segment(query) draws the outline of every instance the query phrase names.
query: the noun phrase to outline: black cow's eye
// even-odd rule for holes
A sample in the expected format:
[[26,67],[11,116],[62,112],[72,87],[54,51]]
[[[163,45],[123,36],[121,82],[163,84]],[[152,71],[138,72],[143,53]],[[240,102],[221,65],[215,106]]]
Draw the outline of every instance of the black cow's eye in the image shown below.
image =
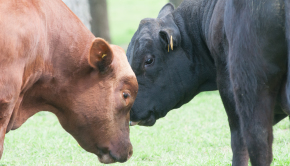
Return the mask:
[[153,63],[154,59],[152,58],[148,58],[147,60],[146,58],[145,65],[149,65]]
[[129,94],[125,92],[123,92],[123,96],[125,100],[126,99],[129,97]]

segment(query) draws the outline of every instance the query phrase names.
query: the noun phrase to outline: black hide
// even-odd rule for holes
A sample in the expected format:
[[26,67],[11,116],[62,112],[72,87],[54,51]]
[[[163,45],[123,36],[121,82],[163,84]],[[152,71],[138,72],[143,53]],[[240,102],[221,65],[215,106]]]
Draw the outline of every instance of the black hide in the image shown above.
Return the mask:
[[148,18],[142,20],[128,47],[127,56],[139,83],[139,89],[137,97],[131,112],[131,120],[145,126],[152,126],[158,118],[164,117],[171,110],[181,106],[189,101],[201,91],[219,90],[224,105],[227,113],[231,132],[231,140],[233,155],[233,165],[247,165],[249,157],[253,165],[270,165],[272,158],[272,144],[273,138],[272,125],[289,115],[290,79],[287,65],[288,61],[290,40],[289,26],[290,22],[290,5],[288,1],[280,0],[275,1],[271,0],[256,1],[250,0],[185,0],[176,10],[171,3],[164,5],[156,19]]

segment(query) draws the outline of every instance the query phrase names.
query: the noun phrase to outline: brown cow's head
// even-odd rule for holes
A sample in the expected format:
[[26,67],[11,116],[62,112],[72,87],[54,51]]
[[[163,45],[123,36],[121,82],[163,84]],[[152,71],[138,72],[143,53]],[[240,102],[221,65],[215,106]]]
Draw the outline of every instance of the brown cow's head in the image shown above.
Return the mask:
[[55,108],[57,109],[56,114],[65,130],[75,137],[78,142],[84,149],[97,155],[102,163],[111,163],[116,161],[121,162],[125,162],[132,154],[132,146],[129,137],[129,126],[130,110],[136,97],[138,89],[138,84],[135,76],[128,62],[124,50],[117,46],[110,45],[102,39],[98,38],[93,41],[87,61],[84,62],[79,69],[74,72],[65,72],[69,68],[63,69],[63,73],[69,73],[66,79],[53,81],[52,84],[59,81],[62,82],[59,89],[50,89],[55,92],[52,99]]

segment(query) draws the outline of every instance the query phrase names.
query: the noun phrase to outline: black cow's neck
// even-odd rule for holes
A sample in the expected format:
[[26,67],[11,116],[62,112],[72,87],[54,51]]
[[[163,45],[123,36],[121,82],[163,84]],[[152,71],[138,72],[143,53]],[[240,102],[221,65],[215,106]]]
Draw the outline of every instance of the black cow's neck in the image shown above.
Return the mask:
[[207,0],[209,1],[199,0],[194,1],[190,0],[185,0],[173,13],[175,23],[176,23],[180,30],[182,42],[180,43],[189,56],[191,61],[195,64],[204,64],[202,66],[205,77],[205,83],[204,81],[205,86],[201,86],[201,89],[199,89],[199,92],[206,91],[217,90],[216,79],[216,74],[215,63],[213,58],[208,47],[206,40],[206,36],[209,32],[209,27],[211,19],[215,5],[218,0]]

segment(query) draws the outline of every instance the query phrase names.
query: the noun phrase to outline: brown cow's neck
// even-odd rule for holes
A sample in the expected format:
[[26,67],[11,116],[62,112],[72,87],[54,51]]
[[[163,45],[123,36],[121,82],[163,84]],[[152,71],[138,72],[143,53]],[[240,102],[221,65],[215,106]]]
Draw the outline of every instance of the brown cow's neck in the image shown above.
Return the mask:
[[65,86],[64,81],[69,81],[76,74],[82,72],[80,69],[84,69],[83,65],[87,65],[89,71],[88,61],[88,57],[91,44],[94,38],[92,34],[72,12],[67,12],[68,9],[61,0],[51,0],[49,1],[45,1],[46,8],[39,10],[40,17],[45,17],[45,22],[41,22],[38,31],[42,37],[37,51],[38,55],[31,56],[33,63],[29,66],[25,66],[23,77],[22,93],[18,100],[19,100],[19,107],[15,107],[6,131],[7,132],[11,129],[15,129],[21,126],[26,120],[37,112],[45,110],[50,111],[58,115],[60,110],[57,107],[53,102],[55,99],[53,93],[57,94],[61,92],[63,86]]

